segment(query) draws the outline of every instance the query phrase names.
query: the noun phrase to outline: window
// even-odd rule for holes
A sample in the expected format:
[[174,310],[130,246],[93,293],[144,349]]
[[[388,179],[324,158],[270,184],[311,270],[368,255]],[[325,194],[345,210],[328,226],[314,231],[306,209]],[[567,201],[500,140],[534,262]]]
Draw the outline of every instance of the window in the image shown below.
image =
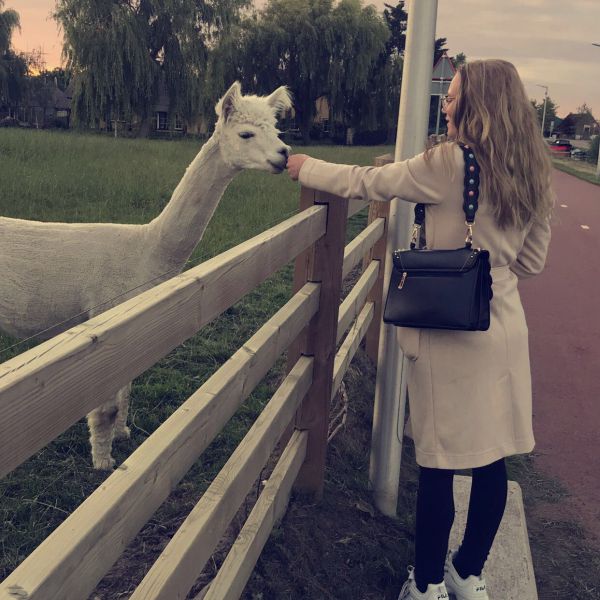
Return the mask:
[[182,131],[183,129],[183,122],[179,114],[175,114],[174,129],[177,131]]
[[156,129],[159,130],[163,130],[163,131],[168,129],[168,112],[158,111],[156,113]]

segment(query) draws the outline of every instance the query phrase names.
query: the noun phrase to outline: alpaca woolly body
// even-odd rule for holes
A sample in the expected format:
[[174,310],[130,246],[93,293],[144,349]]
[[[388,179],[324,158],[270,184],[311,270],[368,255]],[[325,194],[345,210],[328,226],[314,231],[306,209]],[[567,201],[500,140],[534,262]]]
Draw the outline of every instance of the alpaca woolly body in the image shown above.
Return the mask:
[[[0,217],[0,329],[18,338],[39,335],[39,339],[47,339],[150,288],[180,272],[200,240],[228,184],[242,169],[251,168],[280,173],[285,167],[289,148],[277,138],[276,117],[282,110],[292,107],[286,87],[279,88],[268,97],[242,96],[240,86],[236,81],[217,104],[216,111],[219,117],[213,134],[189,166],[161,214],[148,224],[76,223],[41,222]],[[130,384],[119,391],[114,398],[88,415],[94,468],[109,469],[115,463],[110,455],[113,437],[129,437],[126,419]]]
[[227,186],[239,169],[227,165],[220,159],[217,141],[211,137],[190,165],[162,213],[150,223],[141,225],[101,223],[61,223],[32,221],[0,217],[0,269],[3,279],[0,285],[0,329],[19,338],[46,332],[40,338],[47,339],[175,275],[182,269],[204,232]]

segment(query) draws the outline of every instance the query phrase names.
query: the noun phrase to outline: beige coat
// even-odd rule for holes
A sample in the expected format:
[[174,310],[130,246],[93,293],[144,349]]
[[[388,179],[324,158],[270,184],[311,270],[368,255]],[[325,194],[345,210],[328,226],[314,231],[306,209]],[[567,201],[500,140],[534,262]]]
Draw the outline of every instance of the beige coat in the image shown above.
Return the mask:
[[[550,224],[533,223],[524,232],[513,228],[501,231],[490,213],[489,204],[481,195],[474,228],[474,246],[490,250],[494,296],[491,302],[491,324],[489,330],[472,332],[397,328],[398,342],[410,360],[407,378],[411,423],[418,464],[427,467],[458,469],[482,466],[509,455],[530,452],[533,448],[531,380],[528,347],[528,331],[517,285],[517,279],[540,273],[544,266],[550,237]],[[383,201],[398,197],[410,202],[426,203],[426,247],[433,249],[452,249],[464,245],[465,219],[462,208],[464,164],[461,148],[454,144],[450,148],[450,160],[443,160],[441,147],[434,148],[428,163],[422,154],[409,160],[378,167],[361,167],[333,164],[314,159],[306,160],[300,172],[299,181],[306,186],[345,197]]]

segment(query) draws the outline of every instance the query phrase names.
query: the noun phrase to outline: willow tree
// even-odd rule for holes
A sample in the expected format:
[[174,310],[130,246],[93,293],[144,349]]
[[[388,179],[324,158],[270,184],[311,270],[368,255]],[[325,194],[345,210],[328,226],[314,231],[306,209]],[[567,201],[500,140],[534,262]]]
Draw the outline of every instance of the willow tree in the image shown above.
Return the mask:
[[147,119],[154,100],[163,89],[168,94],[173,112],[188,120],[198,115],[202,110],[204,88],[203,83],[210,49],[222,30],[227,28],[241,8],[249,4],[249,0],[57,0],[56,19],[65,31],[63,53],[67,60],[67,67],[74,75],[74,119],[82,124],[97,123],[102,119],[139,117],[143,120]]
[[372,5],[363,8],[358,0],[344,0],[332,12],[332,54],[337,58],[332,62],[330,76],[331,81],[330,104],[334,119],[348,127],[372,130],[379,129],[381,101],[385,101],[392,90],[387,86],[392,82],[387,78],[392,72],[385,68],[381,68],[382,62],[387,63],[387,44],[390,36],[388,27]]
[[0,107],[10,107],[16,103],[22,95],[27,67],[26,63],[23,58],[15,53],[12,49],[11,45],[13,32],[20,27],[19,13],[11,9],[3,10],[5,4],[4,0],[0,0]]
[[342,0],[338,3],[328,0],[269,0],[264,9],[245,21],[239,35],[240,45],[240,71],[246,85],[262,93],[282,84],[289,86],[293,94],[296,119],[305,141],[308,141],[310,128],[316,113],[315,101],[325,95],[334,113],[341,113],[345,95],[367,87],[369,70],[384,46],[388,29],[372,7],[363,8],[359,0]]

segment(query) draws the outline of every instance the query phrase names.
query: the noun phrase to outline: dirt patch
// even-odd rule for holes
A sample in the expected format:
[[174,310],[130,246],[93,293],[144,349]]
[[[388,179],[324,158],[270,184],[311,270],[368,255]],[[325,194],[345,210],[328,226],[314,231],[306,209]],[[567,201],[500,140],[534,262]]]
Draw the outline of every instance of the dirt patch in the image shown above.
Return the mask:
[[[365,354],[360,350],[346,378],[349,403],[346,427],[332,440],[329,448],[324,495],[320,503],[314,504],[306,497],[293,495],[283,520],[277,525],[267,543],[242,596],[246,600],[395,600],[406,577],[406,567],[413,562],[414,516],[417,487],[417,470],[412,442],[405,438],[397,519],[386,518],[374,507],[368,485],[369,454],[375,369]],[[534,467],[535,455],[509,458],[509,477],[519,482],[523,490],[529,535],[540,600],[589,600],[600,596],[600,558],[597,549],[568,509],[570,499],[567,490],[557,482],[538,473]],[[92,600],[116,600],[129,597],[197,500],[199,493],[190,482],[194,480],[193,472],[177,488],[166,507],[162,508],[146,526],[91,596]],[[224,538],[190,593],[189,599],[201,598],[201,592],[215,575],[258,495],[258,481]]]

